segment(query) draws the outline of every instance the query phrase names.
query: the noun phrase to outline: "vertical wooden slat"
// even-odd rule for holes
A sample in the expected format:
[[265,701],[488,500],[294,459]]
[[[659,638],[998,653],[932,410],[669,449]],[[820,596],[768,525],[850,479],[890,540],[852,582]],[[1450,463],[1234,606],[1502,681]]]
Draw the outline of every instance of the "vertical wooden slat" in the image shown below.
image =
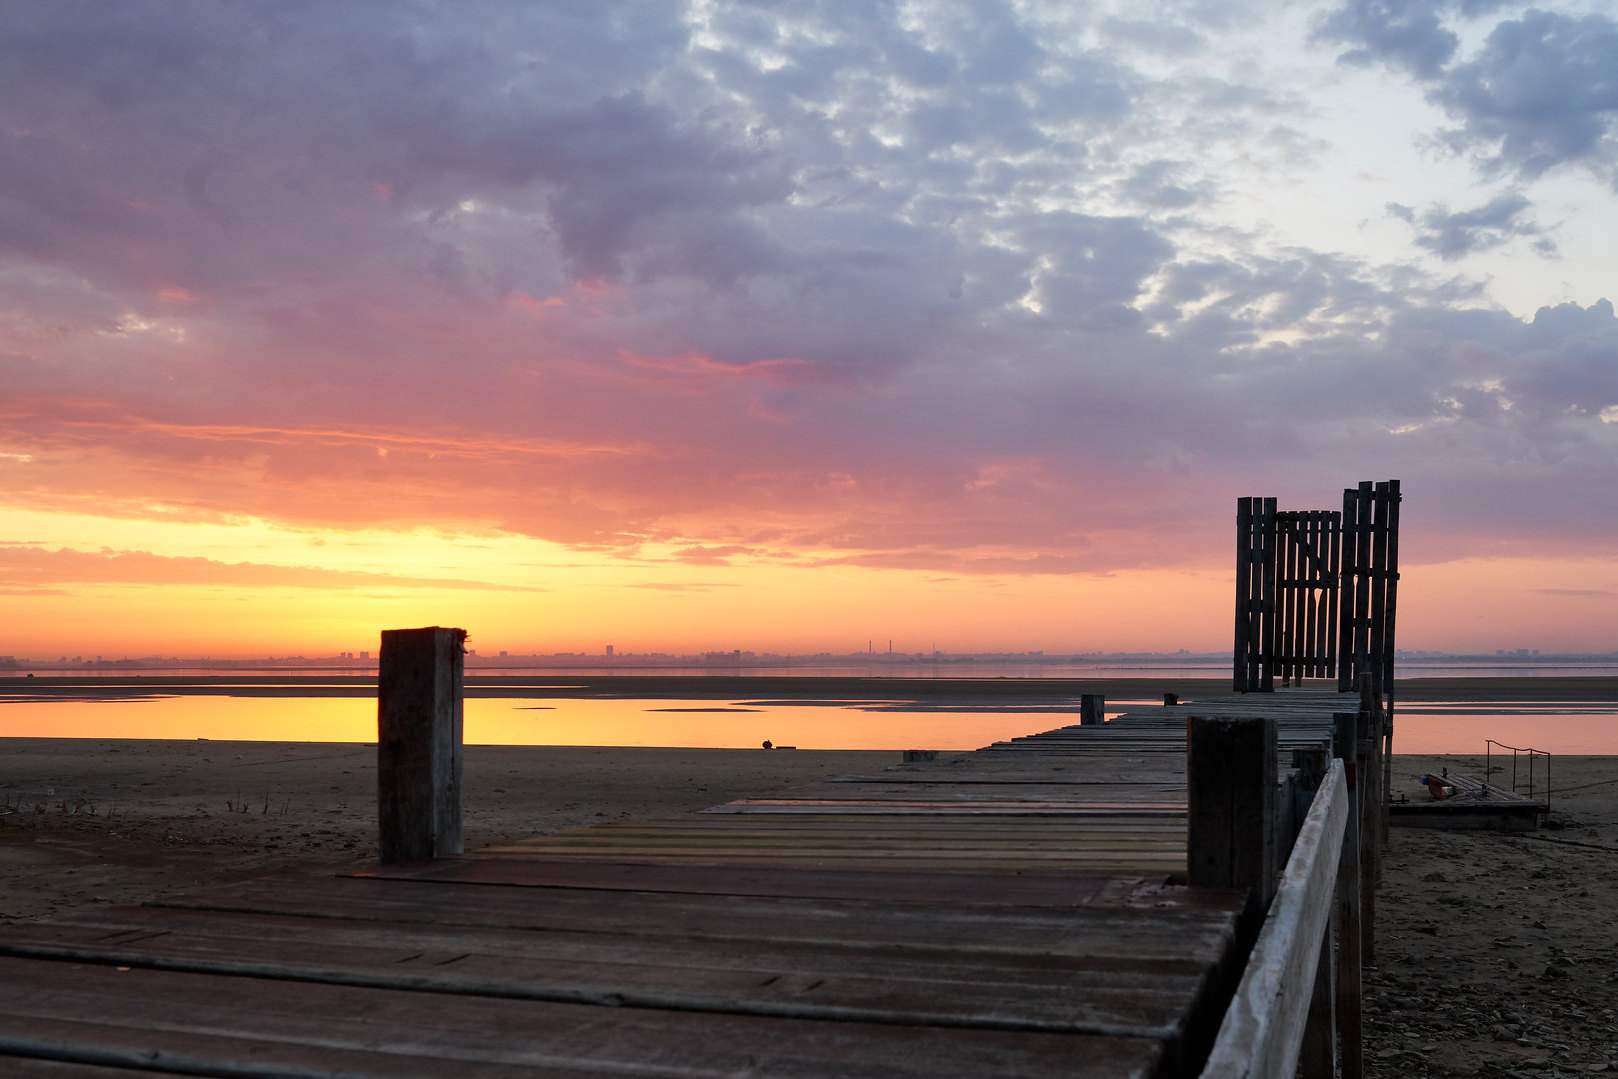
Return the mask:
[[422,860],[462,853],[461,806],[464,630],[438,627],[382,632],[378,680],[378,780],[379,856],[384,864]]
[[1317,511],[1314,538],[1317,555],[1316,578],[1318,593],[1313,611],[1312,635],[1314,652],[1316,659],[1313,671],[1314,677],[1324,677],[1335,674],[1334,668],[1328,669],[1330,661],[1329,615],[1328,602],[1335,589],[1330,560],[1330,511]]
[[1344,489],[1341,515],[1339,593],[1338,672],[1339,692],[1346,692],[1352,687],[1353,602],[1355,582],[1354,565],[1357,500],[1355,489]]
[[1237,501],[1237,557],[1235,591],[1235,633],[1233,675],[1233,689],[1237,692],[1248,692],[1255,688],[1250,677],[1251,625],[1252,614],[1251,603],[1253,520],[1253,498],[1240,496]]
[[1342,637],[1340,642],[1343,653],[1339,663],[1339,689],[1345,692],[1353,688],[1355,676],[1369,664],[1370,593],[1368,586],[1371,559],[1372,525],[1371,505],[1373,497],[1372,483],[1367,481],[1359,484],[1358,488],[1345,490],[1344,505],[1344,553]]
[[1271,616],[1273,621],[1272,646],[1268,651],[1271,678],[1279,677],[1286,684],[1285,654],[1287,647],[1287,594],[1286,581],[1287,531],[1283,514],[1278,513],[1272,518],[1274,533],[1271,554],[1274,560],[1274,588]]
[[1287,645],[1287,622],[1286,559],[1287,537],[1283,514],[1277,513],[1272,516],[1273,541],[1269,552],[1274,564],[1273,569],[1274,588],[1268,614],[1273,623],[1268,652],[1269,669],[1272,679],[1279,677],[1285,685],[1285,656]]
[[1372,674],[1372,690],[1380,696],[1386,690],[1383,684],[1387,665],[1384,652],[1387,644],[1385,615],[1386,605],[1388,522],[1387,518],[1388,496],[1386,482],[1375,483],[1371,507],[1370,565],[1368,611],[1369,622],[1367,647],[1368,667]]
[[1274,658],[1277,651],[1276,597],[1277,547],[1276,499],[1271,497],[1260,498],[1259,514],[1260,572],[1262,580],[1260,604],[1261,626],[1261,650],[1260,691],[1273,692]]
[[1306,583],[1303,593],[1304,607],[1302,623],[1302,636],[1305,654],[1302,671],[1304,677],[1317,677],[1319,650],[1316,632],[1318,616],[1319,554],[1318,540],[1319,514],[1316,510],[1305,513],[1304,540],[1309,556],[1305,562],[1303,575]]
[[1312,674],[1314,657],[1312,616],[1315,593],[1314,583],[1315,575],[1312,536],[1314,511],[1298,514],[1299,527],[1298,538],[1299,549],[1297,590],[1298,610],[1296,618],[1297,636],[1297,677],[1299,684]]
[[1328,535],[1324,543],[1325,554],[1328,559],[1328,577],[1327,608],[1323,622],[1323,629],[1327,636],[1325,650],[1326,662],[1321,673],[1323,677],[1335,676],[1340,644],[1338,619],[1342,574],[1341,554],[1343,517],[1340,510],[1329,515],[1328,526]]
[[[1282,576],[1280,591],[1283,601],[1281,629],[1284,638],[1281,646],[1283,685],[1291,685],[1299,676],[1298,657],[1301,647],[1301,635],[1299,631],[1299,592],[1298,583],[1301,571],[1299,539],[1295,514],[1285,514],[1286,525],[1280,528]],[[1278,527],[1282,516],[1278,514]]]
[[1355,618],[1356,624],[1355,673],[1365,670],[1371,661],[1370,636],[1371,621],[1370,590],[1371,561],[1373,540],[1373,483],[1364,480],[1358,486],[1356,500],[1357,527],[1356,536],[1356,553]]

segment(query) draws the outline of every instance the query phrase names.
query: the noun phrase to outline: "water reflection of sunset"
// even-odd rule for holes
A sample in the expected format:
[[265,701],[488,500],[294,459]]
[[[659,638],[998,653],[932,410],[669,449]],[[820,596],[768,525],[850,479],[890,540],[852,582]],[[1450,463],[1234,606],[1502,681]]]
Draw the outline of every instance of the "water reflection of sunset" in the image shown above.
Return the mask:
[[[683,699],[469,698],[465,703],[465,741],[469,744],[752,748],[765,741],[808,749],[968,749],[1077,722],[1077,716],[1059,712],[896,710],[891,702],[869,711],[854,702],[840,705]],[[0,701],[0,737],[133,738],[281,741],[371,742],[377,736],[374,698],[193,696],[179,695],[110,700]],[[1395,752],[1411,754],[1481,752],[1485,738],[1566,754],[1618,754],[1618,717],[1608,705],[1563,705],[1499,714],[1480,704],[1475,710],[1401,716],[1395,721]]]
[[[857,708],[786,704],[735,706],[723,701],[558,698],[545,701],[469,698],[465,703],[465,739],[468,744],[600,745],[729,748],[758,746],[765,740],[807,749],[976,748],[996,740],[1061,726],[1068,718],[1052,713],[865,712]],[[21,702],[0,705],[0,737],[132,738],[362,742],[376,740],[375,699],[181,696],[130,700]]]

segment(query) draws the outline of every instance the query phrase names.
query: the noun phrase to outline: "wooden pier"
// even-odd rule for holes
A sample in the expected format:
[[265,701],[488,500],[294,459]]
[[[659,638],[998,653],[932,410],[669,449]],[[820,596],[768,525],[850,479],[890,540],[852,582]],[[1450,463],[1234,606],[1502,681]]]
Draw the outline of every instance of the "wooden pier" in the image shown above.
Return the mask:
[[[276,877],[0,931],[0,975],[17,990],[0,1020],[5,1075],[463,1076],[548,1074],[1173,1076],[1270,1073],[1244,1069],[1211,1072],[1238,987],[1256,966],[1249,888],[1188,880],[1188,715],[1260,711],[1232,699],[1136,710],[1105,724],[1080,726],[665,820],[604,825],[475,855],[406,862],[333,878]],[[1338,693],[1274,694],[1269,767],[1254,773],[1284,803],[1290,781],[1342,786],[1342,767],[1310,777],[1290,765],[1295,750],[1324,755]],[[1338,859],[1328,835],[1299,864],[1327,867],[1325,917]],[[1216,792],[1231,816],[1230,798],[1265,800],[1251,789]],[[1300,828],[1272,818],[1263,826],[1290,841]],[[1322,929],[1302,949],[1317,958]]]
[[[1073,724],[969,753],[917,754],[903,766],[660,820],[604,825],[468,856],[460,853],[461,631],[436,627],[385,633],[378,695],[381,865],[341,876],[270,878],[0,930],[0,977],[11,990],[0,1018],[0,1073],[23,1077],[190,1075],[239,1077],[622,1076],[1066,1076],[1147,1079],[1360,1076],[1359,975],[1372,946],[1372,899],[1382,821],[1378,755],[1391,728],[1363,649],[1341,672],[1353,688],[1274,688],[1279,665],[1305,676],[1267,591],[1283,547],[1308,562],[1309,550],[1272,543],[1266,524],[1241,523],[1238,556],[1251,577],[1238,597],[1237,688],[1268,691],[1136,708],[1103,723],[1104,701],[1079,693],[1065,703]],[[1288,615],[1311,641],[1322,639],[1309,612],[1329,577],[1296,577]],[[1351,602],[1347,638],[1391,649],[1391,593],[1374,634]],[[1312,520],[1298,534],[1314,545],[1333,532]],[[1308,671],[1333,673],[1334,657],[1310,655]]]
[[1511,788],[1446,769],[1439,779],[1440,785],[1449,787],[1454,794],[1442,799],[1427,798],[1389,801],[1388,810],[1393,825],[1439,829],[1533,831],[1549,811],[1548,790],[1539,790],[1538,795],[1521,793]]

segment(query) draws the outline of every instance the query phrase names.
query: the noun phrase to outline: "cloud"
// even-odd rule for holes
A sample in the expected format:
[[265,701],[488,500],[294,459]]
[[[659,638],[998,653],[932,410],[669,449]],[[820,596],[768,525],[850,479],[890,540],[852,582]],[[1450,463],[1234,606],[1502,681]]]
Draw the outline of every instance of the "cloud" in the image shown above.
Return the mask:
[[[689,5],[353,4],[107,5],[10,4],[0,56],[0,478],[12,506],[130,517],[516,533],[634,560],[665,543],[690,565],[784,558],[968,574],[1085,573],[1187,563],[1224,549],[1230,492],[1274,488],[1316,504],[1358,477],[1398,476],[1445,506],[1428,526],[1454,544],[1531,544],[1527,530],[1493,520],[1502,500],[1533,499],[1555,544],[1604,544],[1618,509],[1552,494],[1568,475],[1595,491],[1616,483],[1611,308],[1586,295],[1525,322],[1491,305],[1478,280],[1290,240],[1247,219],[1316,166],[1327,145],[1313,104],[1266,59],[1269,37],[1245,38],[1244,16],[1193,4],[1174,25],[1074,7],[939,3],[921,20],[906,5]],[[1604,22],[1523,16],[1485,35],[1456,33],[1482,6],[1343,5],[1321,25],[1322,41],[1406,71],[1460,123],[1463,145],[1531,173],[1539,145],[1530,102],[1543,100],[1554,161],[1600,165],[1608,151]],[[1518,243],[1548,244],[1526,188],[1482,203],[1394,192],[1421,245],[1450,261]],[[1577,78],[1540,68],[1559,49]],[[161,579],[175,564],[126,562]]]
[[1573,14],[1536,8],[1493,24],[1479,48],[1463,57],[1460,36],[1450,25],[1475,20],[1501,6],[1490,1],[1425,3],[1411,0],[1350,0],[1326,14],[1315,31],[1315,40],[1349,47],[1338,59],[1349,64],[1365,65],[1378,62],[1403,71],[1428,86],[1428,98],[1459,124],[1439,134],[1441,141],[1455,151],[1473,156],[1488,175],[1538,176],[1560,166],[1581,166],[1618,191],[1618,26],[1618,21],[1600,14]]
[[1185,164],[1161,159],[1141,165],[1121,186],[1125,194],[1151,208],[1170,210],[1184,209],[1197,203],[1207,194],[1205,187],[1200,191],[1175,182],[1176,175],[1191,172]]
[[673,553],[673,558],[677,561],[692,565],[729,565],[731,559],[741,556],[753,557],[765,555],[769,552],[760,548],[733,544],[724,546],[714,546],[692,545],[679,548]]
[[715,589],[737,587],[733,582],[634,582],[629,586],[635,588],[658,591],[677,592],[700,591],[711,591]]
[[1502,246],[1517,238],[1531,238],[1535,251],[1544,256],[1555,256],[1555,245],[1542,229],[1524,216],[1531,207],[1530,200],[1519,194],[1506,194],[1472,210],[1451,212],[1444,205],[1434,205],[1419,214],[1410,207],[1394,204],[1388,206],[1388,212],[1417,228],[1416,244],[1447,260],[1454,260],[1473,253]]
[[97,551],[10,545],[0,548],[0,588],[13,595],[43,595],[66,594],[69,586],[101,585],[186,586],[252,588],[362,589],[380,586],[464,590],[537,591],[533,589],[460,579],[429,578],[371,572],[243,562],[229,563],[193,556],[166,556],[144,551],[103,549]]
[[1479,154],[1494,169],[1533,177],[1562,164],[1584,165],[1618,191],[1618,21],[1598,15],[1574,16],[1532,9],[1518,19],[1497,23],[1475,57],[1454,67],[1433,90],[1432,97],[1462,123],[1446,136],[1452,146]]
[[1443,25],[1441,15],[1458,5],[1417,0],[1350,0],[1326,15],[1314,33],[1317,40],[1350,47],[1338,57],[1340,62],[1359,65],[1380,61],[1405,70],[1419,78],[1434,78],[1456,54],[1459,37]]

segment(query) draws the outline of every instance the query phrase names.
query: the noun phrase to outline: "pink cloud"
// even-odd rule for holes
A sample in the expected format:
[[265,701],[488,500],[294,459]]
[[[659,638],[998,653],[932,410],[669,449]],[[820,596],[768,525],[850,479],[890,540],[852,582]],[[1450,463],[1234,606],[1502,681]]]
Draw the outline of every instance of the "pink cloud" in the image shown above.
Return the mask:
[[743,363],[722,363],[698,352],[690,352],[672,356],[648,356],[621,349],[620,354],[627,366],[639,372],[647,372],[663,376],[668,383],[694,389],[715,383],[757,381],[783,386],[790,386],[836,381],[835,372],[829,371],[821,365],[798,359],[784,358],[761,359]]
[[[1408,551],[1434,558],[1477,552],[1606,552],[1618,520],[1616,503],[1587,494],[1618,487],[1614,311],[1592,294],[1523,320],[1488,304],[1478,281],[1325,252],[1230,242],[1203,165],[1268,133],[1236,109],[1213,127],[1157,142],[1159,80],[1122,50],[1059,50],[1017,12],[962,6],[924,34],[880,6],[852,25],[809,5],[783,15],[770,71],[739,29],[709,26],[699,50],[681,5],[655,5],[626,21],[604,6],[515,8],[487,23],[427,3],[402,22],[332,4],[304,20],[226,4],[116,15],[88,35],[70,7],[38,5],[32,35],[0,43],[0,137],[10,141],[0,196],[0,482],[11,506],[215,520],[247,515],[300,525],[504,530],[636,557],[653,541],[688,545],[683,560],[820,558],[961,574],[1073,573],[1226,561],[1231,498],[1273,492],[1300,508],[1331,507],[1340,483],[1399,475],[1412,495]],[[1128,130],[1157,169],[1100,160],[1093,146]],[[1052,176],[1068,187],[1060,212],[1047,206]],[[1274,103],[1264,86],[1240,86],[1241,100]],[[1180,249],[1186,226],[1207,239],[1207,250]],[[415,47],[377,51],[390,32]],[[196,62],[176,81],[173,56]]]
[[160,555],[146,551],[102,549],[98,551],[20,546],[0,547],[0,586],[12,594],[29,595],[63,594],[65,586],[94,584],[183,585],[255,588],[278,587],[332,589],[355,589],[379,586],[510,591],[543,591],[536,589],[460,579],[431,578],[323,568],[243,562],[229,563],[201,557]]

